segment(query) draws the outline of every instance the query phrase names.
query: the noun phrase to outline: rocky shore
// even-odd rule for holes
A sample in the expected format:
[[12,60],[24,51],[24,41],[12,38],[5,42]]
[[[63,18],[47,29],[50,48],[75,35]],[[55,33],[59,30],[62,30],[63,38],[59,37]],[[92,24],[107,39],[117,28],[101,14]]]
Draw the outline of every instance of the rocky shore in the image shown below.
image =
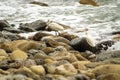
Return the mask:
[[[20,24],[18,29],[15,29],[14,25],[9,23],[5,20],[0,20],[0,80],[119,80],[120,78],[120,50],[111,51],[107,51],[108,47],[112,46],[116,41],[116,40],[117,39],[112,40],[102,41],[104,42],[99,42],[98,44],[94,44],[94,42],[92,42],[91,38],[87,37],[79,37],[76,35],[71,34],[63,31],[70,28],[70,26],[64,25],[60,23],[48,20],[47,22],[40,20],[34,21],[30,23],[22,23]],[[31,32],[37,32],[33,35],[29,35],[27,39],[24,35],[19,35],[22,33],[28,34]],[[50,34],[51,31],[56,34]],[[83,30],[83,32],[85,31],[87,30]],[[119,41],[119,39],[118,38],[117,41]]]

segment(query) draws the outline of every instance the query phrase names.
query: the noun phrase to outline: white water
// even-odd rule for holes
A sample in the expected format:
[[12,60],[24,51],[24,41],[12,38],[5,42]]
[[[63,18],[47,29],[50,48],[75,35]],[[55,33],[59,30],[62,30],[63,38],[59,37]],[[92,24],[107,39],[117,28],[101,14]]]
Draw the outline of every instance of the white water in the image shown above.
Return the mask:
[[[106,33],[109,33],[113,31],[120,30],[120,0],[95,0],[102,6],[96,7],[88,5],[83,5],[78,3],[79,0],[35,0],[37,1],[44,2],[50,5],[49,7],[44,7],[36,5],[30,4],[28,3],[33,0],[0,0],[0,19],[5,19],[9,21],[11,23],[13,23],[17,25],[20,23],[31,22],[40,19],[42,19],[46,21],[49,19],[54,21],[68,25],[72,27],[72,29],[67,32],[73,33],[80,36],[85,36],[85,33],[80,32],[76,32],[78,31],[85,28],[88,28],[88,34],[94,38],[96,40],[106,40],[111,39],[111,37],[110,35],[106,35]],[[119,42],[115,45],[111,47],[114,47],[116,49],[120,49],[120,44]]]

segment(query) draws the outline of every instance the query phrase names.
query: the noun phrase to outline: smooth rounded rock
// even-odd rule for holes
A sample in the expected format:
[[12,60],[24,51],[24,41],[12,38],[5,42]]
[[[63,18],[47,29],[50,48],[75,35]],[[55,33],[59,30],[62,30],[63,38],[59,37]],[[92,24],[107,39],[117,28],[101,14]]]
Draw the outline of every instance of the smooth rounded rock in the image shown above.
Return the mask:
[[72,47],[76,50],[80,51],[81,52],[90,51],[94,52],[95,46],[93,41],[90,40],[92,39],[85,37],[81,38],[76,38],[72,40],[71,41],[70,43]]
[[26,52],[25,54],[25,52],[18,49],[19,50],[15,50],[10,54],[10,58],[13,60],[26,60],[28,57]]
[[31,71],[37,74],[41,75],[45,75],[46,73],[44,68],[42,67],[44,66],[38,65],[34,66],[32,66],[30,67]]

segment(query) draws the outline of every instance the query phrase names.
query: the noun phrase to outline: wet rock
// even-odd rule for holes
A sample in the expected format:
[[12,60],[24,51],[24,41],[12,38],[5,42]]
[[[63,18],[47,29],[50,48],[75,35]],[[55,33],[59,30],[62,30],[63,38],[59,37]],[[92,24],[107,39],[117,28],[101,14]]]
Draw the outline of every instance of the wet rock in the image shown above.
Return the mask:
[[70,41],[73,39],[78,38],[78,36],[70,34],[66,32],[61,32],[63,33],[59,33],[59,36],[63,37]]
[[0,30],[1,32],[4,28],[8,28],[12,26],[5,20],[0,20]]
[[91,0],[80,0],[79,2],[80,4],[84,4],[96,6],[99,6],[95,1]]
[[64,30],[64,27],[63,26],[56,23],[52,21],[48,21],[47,24],[47,25],[46,29],[50,31],[60,31]]
[[32,4],[43,6],[48,6],[48,4],[41,2],[33,1],[29,3]]
[[77,74],[77,71],[72,64],[66,63],[68,64],[65,64],[61,65],[56,68],[56,73],[64,75],[71,76]]
[[12,41],[15,40],[24,39],[24,37],[22,37],[16,34],[14,34],[10,32],[3,31],[2,34],[5,39],[8,39]]
[[96,43],[95,49],[95,53],[100,53],[101,51],[105,51],[106,50],[114,44],[114,41],[108,40],[107,41],[103,41],[98,43],[97,45]]
[[120,65],[110,64],[106,65],[102,65],[95,68],[91,71],[93,73],[97,76],[104,74],[113,73],[120,74]]
[[73,63],[72,63],[75,68],[80,70],[84,70],[87,69],[86,65],[92,62],[88,61],[78,61]]
[[35,32],[36,30],[27,26],[23,26],[23,24],[20,24],[19,28],[17,28],[25,32]]
[[110,34],[115,35],[120,34],[120,31],[115,31]]
[[115,50],[117,51],[108,51],[100,53],[101,54],[96,55],[95,61],[102,61],[112,58],[120,58],[120,53],[119,55],[120,51],[120,50]]
[[37,74],[41,75],[45,75],[46,73],[44,68],[42,67],[44,66],[38,65],[34,66],[32,66],[30,67],[31,71]]
[[10,54],[10,58],[13,60],[26,60],[28,58],[27,53],[24,52],[20,50],[15,50]]
[[48,36],[52,36],[54,35],[42,32],[39,32],[37,33],[33,36],[33,40],[38,41],[40,41],[43,37]]
[[82,37],[84,38],[76,38],[72,40],[71,39],[70,45],[76,50],[80,51],[81,52],[90,51],[94,52],[95,47],[93,42],[88,38],[86,37]]
[[119,74],[120,76],[120,74],[113,73],[109,73],[107,74],[101,75],[97,77],[97,80],[119,80],[120,78]]
[[8,57],[8,55],[4,49],[0,49],[0,56],[3,56]]
[[4,31],[7,31],[13,33],[23,33],[24,31],[17,29],[14,28],[14,27],[10,27],[8,28],[4,28]]
[[36,20],[38,21],[34,21],[30,23],[24,23],[26,24],[21,23],[20,25],[20,29],[24,30],[25,32],[26,30],[27,29],[22,27],[25,27],[23,26],[28,27],[29,32],[30,30],[33,31],[31,30],[35,31],[34,30],[38,31],[41,30],[45,30],[45,28],[47,25],[45,21],[41,20]]

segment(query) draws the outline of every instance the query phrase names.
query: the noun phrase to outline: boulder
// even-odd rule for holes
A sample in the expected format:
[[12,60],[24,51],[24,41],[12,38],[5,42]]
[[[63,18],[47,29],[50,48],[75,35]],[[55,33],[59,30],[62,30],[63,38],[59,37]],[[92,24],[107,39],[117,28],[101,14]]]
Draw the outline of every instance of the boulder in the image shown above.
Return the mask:
[[115,42],[111,40],[106,40],[108,41],[103,41],[96,44],[95,49],[94,53],[95,52],[96,53],[100,53],[101,51],[105,51],[106,50],[114,44]]
[[24,23],[26,24],[22,23],[20,24],[20,28],[18,29],[21,29],[27,32],[26,30],[27,29],[23,27],[27,27],[29,29],[29,33],[30,31],[34,31],[45,30],[45,29],[47,25],[45,21],[41,20],[37,20],[35,21],[34,21],[30,23]]
[[57,23],[52,21],[48,21],[47,24],[47,25],[46,29],[50,31],[60,31],[64,30],[64,27],[61,25]]
[[94,42],[92,42],[89,38],[85,37],[81,38],[76,38],[72,40],[71,40],[70,44],[74,49],[79,51],[82,52],[89,51],[94,52],[95,48]]
[[8,28],[12,26],[5,20],[0,20],[0,30],[1,32],[4,28]]
[[96,6],[99,6],[95,1],[91,0],[80,0],[79,2],[80,4],[84,4]]
[[28,58],[27,53],[24,52],[20,50],[15,50],[10,54],[10,58],[13,60],[26,60]]

